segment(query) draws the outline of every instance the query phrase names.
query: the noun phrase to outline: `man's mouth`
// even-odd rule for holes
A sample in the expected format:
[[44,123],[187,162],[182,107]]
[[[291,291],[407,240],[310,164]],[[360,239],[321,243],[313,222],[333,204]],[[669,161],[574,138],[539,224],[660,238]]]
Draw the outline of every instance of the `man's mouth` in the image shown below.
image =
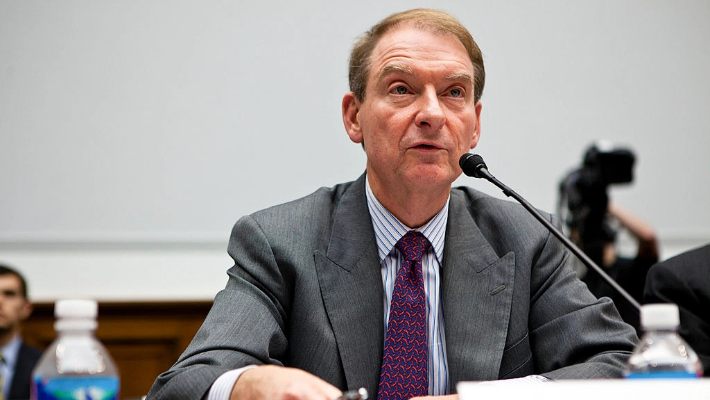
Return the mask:
[[423,150],[437,150],[441,148],[437,146],[432,144],[426,143],[420,143],[413,146],[413,148]]

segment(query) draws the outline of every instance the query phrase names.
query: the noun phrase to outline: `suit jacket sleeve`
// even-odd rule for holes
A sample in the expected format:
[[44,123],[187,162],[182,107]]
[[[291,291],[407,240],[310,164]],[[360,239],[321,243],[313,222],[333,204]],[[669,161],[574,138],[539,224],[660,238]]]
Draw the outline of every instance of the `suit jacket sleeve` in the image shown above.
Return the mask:
[[626,361],[638,339],[633,328],[622,321],[614,304],[609,298],[596,299],[577,277],[570,265],[571,255],[557,238],[548,233],[546,242],[533,266],[531,282],[530,319],[529,329],[537,371],[550,379],[590,379],[617,378],[621,377]]
[[533,271],[530,322],[530,337],[535,346],[536,369],[549,379],[563,379],[616,378],[621,377],[626,361],[638,339],[633,328],[622,321],[614,304],[609,298],[596,299],[578,278],[570,265],[570,254],[556,238],[550,235],[538,261]]
[[[252,219],[247,217],[240,220],[233,229],[229,252],[243,252],[234,247],[251,247],[252,251],[237,260],[239,266],[232,267],[228,272],[229,279],[225,288],[217,294],[212,308],[192,342],[171,369],[158,377],[148,395],[149,399],[200,399],[206,394],[214,381],[224,372],[251,364],[279,363],[268,354],[283,352],[285,347],[283,304],[284,295],[280,284],[283,280],[261,233]],[[251,341],[249,332],[261,332],[265,340],[258,342]]]

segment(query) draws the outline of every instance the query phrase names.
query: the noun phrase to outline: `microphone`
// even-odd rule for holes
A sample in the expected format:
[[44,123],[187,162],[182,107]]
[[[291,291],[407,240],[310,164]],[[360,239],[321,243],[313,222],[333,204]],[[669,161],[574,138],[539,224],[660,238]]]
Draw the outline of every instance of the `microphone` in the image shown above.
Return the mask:
[[472,177],[478,178],[482,178],[484,177],[483,173],[488,173],[487,167],[483,159],[480,155],[476,154],[467,153],[462,155],[459,161],[459,164],[465,174]]
[[576,256],[589,268],[595,271],[633,306],[639,311],[641,307],[639,303],[599,266],[595,263],[581,250],[525,199],[504,184],[492,175],[488,170],[483,158],[477,154],[466,153],[460,157],[459,164],[464,173],[468,176],[486,179],[501,189],[506,196],[514,198],[518,202],[539,221],[571,251]]

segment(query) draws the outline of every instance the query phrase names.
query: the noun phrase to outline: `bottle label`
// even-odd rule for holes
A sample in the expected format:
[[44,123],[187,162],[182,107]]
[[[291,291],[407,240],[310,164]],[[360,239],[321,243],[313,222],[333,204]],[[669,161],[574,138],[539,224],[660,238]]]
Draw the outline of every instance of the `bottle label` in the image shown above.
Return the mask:
[[37,395],[32,397],[38,400],[119,400],[119,379],[116,377],[74,377],[58,376],[42,379],[40,376],[35,378],[33,384],[33,392]]
[[696,374],[691,372],[683,371],[666,371],[660,372],[640,372],[630,373],[625,377],[628,379],[696,379],[700,377]]

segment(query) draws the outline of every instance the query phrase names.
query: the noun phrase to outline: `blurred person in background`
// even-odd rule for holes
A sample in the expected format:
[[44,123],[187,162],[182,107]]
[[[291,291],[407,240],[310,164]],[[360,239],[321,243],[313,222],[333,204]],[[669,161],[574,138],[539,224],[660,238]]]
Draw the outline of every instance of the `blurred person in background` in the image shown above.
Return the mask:
[[0,386],[2,390],[2,398],[9,400],[30,399],[30,390],[31,374],[41,355],[41,351],[24,343],[20,335],[21,323],[29,317],[32,311],[32,306],[29,300],[26,281],[18,271],[8,266],[0,264],[0,356]]
[[697,353],[704,367],[704,375],[710,377],[710,244],[684,252],[657,264],[651,267],[647,275],[643,300],[647,303],[673,303],[678,306],[680,314],[680,325],[678,332]]
[[[649,268],[658,261],[659,250],[656,235],[653,227],[629,211],[610,201],[608,191],[610,185],[632,183],[635,155],[628,149],[614,147],[607,143],[599,143],[591,146],[586,150],[581,167],[572,171],[561,180],[558,212],[569,229],[569,236],[586,254],[635,299],[641,304],[643,297],[644,286]],[[639,312],[595,271],[581,266],[577,269],[581,279],[585,282],[592,293],[598,297],[608,297],[613,300],[622,318],[640,333]],[[617,235],[621,229],[626,230],[637,243],[636,255],[632,258],[621,256],[616,245]]]

